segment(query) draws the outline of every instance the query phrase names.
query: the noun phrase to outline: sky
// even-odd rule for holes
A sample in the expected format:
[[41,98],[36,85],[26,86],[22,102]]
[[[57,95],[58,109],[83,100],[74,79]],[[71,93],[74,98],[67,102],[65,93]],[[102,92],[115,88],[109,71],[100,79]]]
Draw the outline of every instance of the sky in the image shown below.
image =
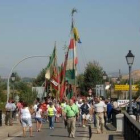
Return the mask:
[[[79,61],[78,68],[78,73],[82,73],[86,65],[89,61],[97,61],[103,68],[108,74],[112,72],[119,72],[119,68],[122,73],[128,73],[128,66],[125,57],[130,49],[135,56],[134,63],[132,69],[135,70],[140,69],[140,4],[140,0],[0,0],[0,75],[3,77],[7,77],[12,67],[24,58],[29,56],[38,55],[43,55],[48,56],[52,53],[55,41],[57,45],[58,59],[58,63],[61,64],[64,60],[64,55],[65,51],[63,49],[64,45],[69,43],[70,38],[71,18],[71,10],[75,7],[78,11],[78,13],[75,13],[74,17],[75,25],[78,29],[82,43],[77,45],[77,53]],[[39,72],[48,64],[48,57],[44,57],[42,58],[36,58],[28,59],[19,64],[14,70],[14,71],[18,72],[21,77],[36,77]]]

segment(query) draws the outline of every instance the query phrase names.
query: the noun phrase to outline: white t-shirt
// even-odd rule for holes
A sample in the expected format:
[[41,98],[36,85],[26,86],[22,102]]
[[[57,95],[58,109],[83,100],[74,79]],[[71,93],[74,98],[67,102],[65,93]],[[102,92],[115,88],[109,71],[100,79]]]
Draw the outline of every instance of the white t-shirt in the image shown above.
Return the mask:
[[96,112],[104,112],[105,110],[103,109],[107,107],[105,103],[102,101],[98,102],[100,103],[94,104],[95,113]]
[[28,107],[21,109],[21,118],[25,118],[26,119],[31,118],[31,115]]
[[13,106],[12,103],[7,103],[5,107],[7,111],[12,111]]
[[38,118],[41,118],[42,109],[38,109],[40,110],[36,111],[36,115],[34,115]]
[[78,107],[79,109],[83,104],[84,103],[79,103],[77,100],[76,104]]
[[38,110],[37,109],[37,105],[36,103],[33,107],[34,111]]

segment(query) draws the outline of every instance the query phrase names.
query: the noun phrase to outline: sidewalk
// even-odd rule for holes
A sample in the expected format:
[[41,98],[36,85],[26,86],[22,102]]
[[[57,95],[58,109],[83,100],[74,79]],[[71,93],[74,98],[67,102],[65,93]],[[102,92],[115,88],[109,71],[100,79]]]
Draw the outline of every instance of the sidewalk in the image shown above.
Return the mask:
[[3,122],[3,124],[0,128],[0,140],[6,140],[8,137],[8,135],[11,135],[22,132],[22,130],[21,125],[19,121],[14,121],[13,124],[13,126],[6,126]]
[[[106,126],[105,130],[104,128],[104,133],[102,134],[97,134],[96,131],[97,131],[96,128],[94,128],[92,127],[92,136],[91,140],[124,140],[122,133],[118,132],[116,132],[116,131],[112,124],[110,123],[109,122]],[[88,139],[84,139],[82,140],[86,140]],[[90,125],[92,126],[94,125]]]

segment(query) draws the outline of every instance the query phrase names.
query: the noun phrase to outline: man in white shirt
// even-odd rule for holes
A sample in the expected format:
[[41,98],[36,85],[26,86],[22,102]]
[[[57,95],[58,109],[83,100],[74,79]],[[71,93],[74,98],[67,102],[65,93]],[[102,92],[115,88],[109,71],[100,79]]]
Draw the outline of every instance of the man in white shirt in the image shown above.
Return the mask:
[[78,105],[79,113],[79,118],[78,122],[79,120],[79,125],[83,124],[82,123],[82,118],[81,109],[80,109],[83,104],[83,100],[81,99],[79,99],[76,103],[77,107]]
[[105,108],[107,108],[106,104],[102,101],[99,100],[101,99],[96,97],[95,99],[94,110],[96,118],[97,124],[97,133],[99,134],[101,131],[103,134],[104,124],[104,112],[105,114],[107,109]]
[[9,122],[9,125],[12,125],[12,111],[13,107],[12,102],[13,101],[9,100],[5,107],[6,111],[5,124],[6,125],[8,125]]

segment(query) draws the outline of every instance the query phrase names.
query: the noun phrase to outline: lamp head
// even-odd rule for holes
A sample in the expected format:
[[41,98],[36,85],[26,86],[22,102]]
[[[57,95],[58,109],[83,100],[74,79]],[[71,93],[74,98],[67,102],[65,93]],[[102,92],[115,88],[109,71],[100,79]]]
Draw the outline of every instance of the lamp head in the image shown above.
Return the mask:
[[103,80],[106,80],[107,79],[107,75],[105,71],[104,70],[103,76]]
[[135,57],[132,53],[130,49],[128,53],[126,56],[126,60],[128,65],[131,66],[133,65],[134,60],[134,56]]
[[15,73],[12,73],[11,78],[11,79],[14,83],[15,79]]

